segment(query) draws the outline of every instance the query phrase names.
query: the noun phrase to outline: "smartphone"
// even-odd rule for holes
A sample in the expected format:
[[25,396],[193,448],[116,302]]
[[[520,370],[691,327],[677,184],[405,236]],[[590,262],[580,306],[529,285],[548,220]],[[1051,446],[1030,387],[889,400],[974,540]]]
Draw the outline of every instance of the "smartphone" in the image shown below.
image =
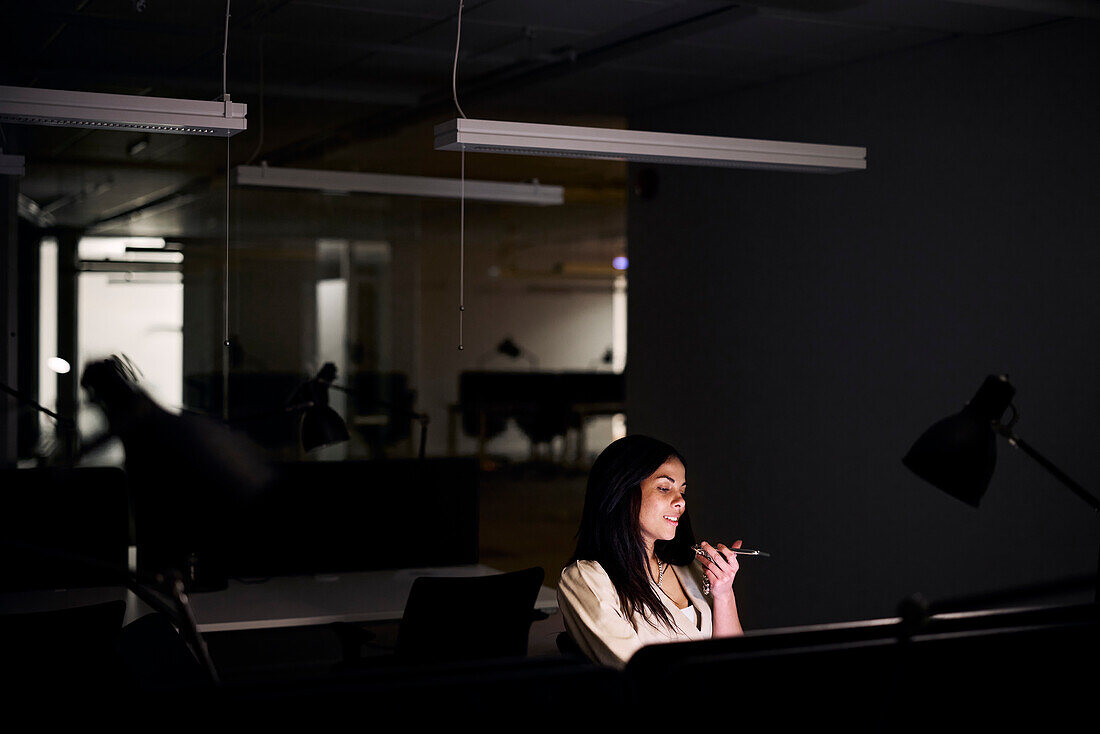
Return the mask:
[[744,555],[764,557],[770,557],[770,553],[755,549],[739,548],[735,549],[729,549],[738,555]]
[[[765,552],[760,550],[744,548],[727,548],[726,552],[732,552],[737,555],[742,555],[764,557],[770,557],[770,553]],[[697,554],[703,555],[713,562],[713,559],[702,548],[700,544],[693,547]]]

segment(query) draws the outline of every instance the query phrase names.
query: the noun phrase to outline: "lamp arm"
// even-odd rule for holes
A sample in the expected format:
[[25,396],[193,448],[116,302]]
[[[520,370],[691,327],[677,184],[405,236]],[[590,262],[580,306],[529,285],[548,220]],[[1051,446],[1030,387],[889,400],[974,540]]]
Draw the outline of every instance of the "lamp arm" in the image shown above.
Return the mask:
[[177,571],[169,582],[171,595],[175,608],[176,613],[181,621],[180,630],[189,646],[198,658],[211,682],[216,686],[220,684],[220,680],[204,639],[198,629],[198,624],[184,588],[184,584]]
[[[377,399],[371,399],[372,403],[409,418],[426,423],[430,420],[428,415],[404,409],[389,402]],[[361,392],[344,386],[329,382],[326,386],[356,397],[361,397]]]
[[178,629],[185,642],[204,669],[211,682],[216,686],[220,684],[220,679],[203,637],[199,630],[189,601],[177,572],[171,580],[160,575],[149,577],[104,561],[69,551],[4,538],[0,540],[0,545],[25,551],[73,565],[107,572],[120,584],[155,611],[165,614]]
[[57,413],[46,408],[35,401],[10,387],[4,383],[0,383],[0,392],[3,392],[13,397],[17,400],[33,407],[37,410],[51,417],[61,423],[71,422],[71,420],[62,417]]
[[[1014,434],[1011,423],[1007,426],[994,422],[992,426],[994,431],[1005,437],[1012,446],[1019,449],[1034,460],[1096,511],[1100,512],[1100,501],[1057,467],[1032,447]],[[1095,603],[1100,604],[1100,552],[1098,552],[1094,599]]]
[[1071,478],[1027,443],[1014,434],[1010,426],[994,423],[993,427],[995,431],[1007,439],[1010,444],[1023,452],[1045,469],[1080,498],[1092,507],[1094,511],[1100,512],[1100,500]]

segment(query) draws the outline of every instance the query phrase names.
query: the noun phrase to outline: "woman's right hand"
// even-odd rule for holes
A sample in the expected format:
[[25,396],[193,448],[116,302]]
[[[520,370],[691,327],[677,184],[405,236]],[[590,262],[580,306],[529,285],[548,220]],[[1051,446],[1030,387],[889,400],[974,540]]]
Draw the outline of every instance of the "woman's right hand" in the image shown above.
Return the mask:
[[742,541],[737,539],[729,548],[721,543],[716,547],[704,541],[698,545],[703,550],[703,554],[697,553],[696,558],[702,566],[704,573],[710,584],[710,591],[716,601],[732,593],[733,583],[739,568],[739,564],[736,554],[727,551],[741,547]]

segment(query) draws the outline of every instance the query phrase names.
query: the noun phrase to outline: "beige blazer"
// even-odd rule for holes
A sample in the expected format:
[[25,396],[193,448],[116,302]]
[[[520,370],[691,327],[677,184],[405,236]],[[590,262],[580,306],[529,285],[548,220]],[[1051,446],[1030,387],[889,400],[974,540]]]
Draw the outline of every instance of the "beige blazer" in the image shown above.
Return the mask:
[[700,578],[693,571],[693,567],[672,566],[700,620],[698,630],[690,625],[683,612],[651,581],[652,587],[664,603],[677,627],[671,631],[658,621],[654,627],[638,611],[634,614],[637,630],[622,613],[618,596],[607,574],[598,562],[581,560],[564,568],[557,587],[557,598],[565,627],[584,653],[594,662],[622,669],[634,653],[645,645],[689,640],[706,639],[712,636],[712,610],[701,591]]

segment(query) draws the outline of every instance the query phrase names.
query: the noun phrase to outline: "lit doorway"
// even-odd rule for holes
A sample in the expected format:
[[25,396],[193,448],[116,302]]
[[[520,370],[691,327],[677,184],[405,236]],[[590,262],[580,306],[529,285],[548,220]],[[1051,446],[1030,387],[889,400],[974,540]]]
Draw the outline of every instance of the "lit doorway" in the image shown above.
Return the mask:
[[[58,252],[56,239],[44,239],[40,249],[40,305],[39,358],[40,403],[54,410],[57,406],[57,370],[70,369],[80,371],[87,362],[113,355],[124,356],[135,369],[142,387],[163,407],[174,412],[182,405],[182,335],[183,313],[182,253],[159,238],[83,237],[78,244],[79,274],[76,318],[77,354],[58,354]],[[101,411],[89,408],[82,393],[76,420],[81,436],[96,436],[107,428]],[[96,464],[121,464],[123,456],[120,444],[113,442],[84,461]],[[43,435],[52,435],[53,425],[43,422]]]

